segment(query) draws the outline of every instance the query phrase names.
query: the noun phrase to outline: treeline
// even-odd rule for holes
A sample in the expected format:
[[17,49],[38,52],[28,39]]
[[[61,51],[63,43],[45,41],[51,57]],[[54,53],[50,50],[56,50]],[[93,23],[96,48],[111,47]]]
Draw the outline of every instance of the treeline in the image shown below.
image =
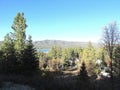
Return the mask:
[[29,74],[33,72],[38,69],[39,65],[39,61],[38,59],[36,50],[33,45],[32,41],[32,37],[30,35],[28,39],[26,39],[26,27],[27,29],[26,19],[24,18],[24,14],[22,13],[18,13],[14,19],[13,23],[11,27],[12,28],[14,32],[12,33],[8,33],[5,37],[0,48],[0,72],[5,73],[11,73],[22,74],[26,74],[30,73]]
[[[86,48],[76,47],[78,48],[64,48],[57,46],[52,47],[48,53],[38,52],[39,59],[40,63],[40,67],[41,69],[44,68],[42,69],[53,70],[59,70],[64,69],[62,70],[67,70],[72,67],[77,66],[76,70],[77,68],[79,71],[81,63],[84,62],[86,64],[87,70],[89,73],[89,75],[95,75],[99,72],[99,68],[96,66],[96,62],[98,59],[102,60],[102,65],[103,67],[107,65],[106,63],[109,61],[109,58],[106,51],[102,48],[94,48],[91,42],[89,42]],[[62,67],[63,65],[63,69]]]

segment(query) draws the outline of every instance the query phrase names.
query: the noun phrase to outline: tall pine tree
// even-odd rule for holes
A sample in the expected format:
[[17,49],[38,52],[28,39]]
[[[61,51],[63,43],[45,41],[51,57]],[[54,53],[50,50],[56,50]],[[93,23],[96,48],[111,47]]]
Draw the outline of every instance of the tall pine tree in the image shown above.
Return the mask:
[[22,13],[18,13],[14,19],[12,26],[11,26],[14,31],[15,37],[15,46],[16,52],[18,59],[20,59],[22,54],[23,54],[25,44],[26,38],[25,29],[26,31],[27,24],[26,26],[26,21],[24,17],[24,14]]
[[18,72],[21,72],[22,64],[23,64],[23,60],[24,56],[23,58],[24,54],[23,56],[25,48],[26,36],[25,32],[27,25],[26,26],[26,21],[24,17],[24,14],[22,13],[18,13],[14,19],[12,26],[11,26],[14,31],[15,37],[15,43],[14,41],[15,45],[14,47],[15,49],[15,53],[17,60],[17,64],[16,62],[17,67],[16,68]]
[[32,72],[37,70],[39,66],[39,61],[37,55],[36,48],[35,50],[33,43],[32,42],[32,38],[30,35],[29,38],[27,42],[26,42],[24,54],[23,65],[23,70],[27,72],[27,73],[31,73],[31,70]]

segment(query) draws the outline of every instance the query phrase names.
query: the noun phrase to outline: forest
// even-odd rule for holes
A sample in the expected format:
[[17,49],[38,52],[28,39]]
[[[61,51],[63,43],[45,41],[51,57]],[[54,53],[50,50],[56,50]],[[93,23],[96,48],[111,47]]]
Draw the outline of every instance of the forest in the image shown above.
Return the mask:
[[15,17],[11,26],[11,29],[13,29],[13,32],[11,32],[7,33],[0,45],[0,90],[16,90],[14,85],[12,84],[26,85],[30,86],[25,89],[17,89],[20,90],[73,90],[119,90],[120,86],[120,33],[116,22],[111,23],[104,27],[103,30],[102,36],[98,46],[97,47],[91,42],[86,43],[85,47],[78,46],[80,45],[76,43],[77,46],[73,46],[69,47],[70,42],[69,44],[67,41],[67,46],[65,47],[66,44],[63,41],[64,45],[59,44],[58,42],[55,46],[55,44],[52,44],[50,48],[47,44],[42,44],[42,49],[44,45],[51,50],[48,51],[50,52],[40,52],[41,47],[38,47],[41,45],[35,46],[35,45],[32,40],[32,36],[31,35],[26,38],[26,29],[28,25],[26,23],[26,18],[24,17],[24,13],[18,13]]

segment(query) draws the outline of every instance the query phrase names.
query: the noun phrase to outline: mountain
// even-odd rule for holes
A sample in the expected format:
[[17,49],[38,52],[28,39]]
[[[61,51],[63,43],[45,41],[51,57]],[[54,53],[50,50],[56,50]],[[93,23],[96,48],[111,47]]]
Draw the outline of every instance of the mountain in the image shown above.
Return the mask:
[[[87,47],[88,43],[89,42],[79,42],[69,41],[55,40],[45,40],[41,41],[33,41],[33,43],[36,49],[37,48],[42,49],[43,47],[43,49],[47,48],[45,49],[49,48],[48,49],[54,46],[60,46],[65,48],[74,47],[83,47],[81,48]],[[96,43],[92,43],[92,44],[95,48],[100,46]],[[2,41],[0,41],[0,46],[2,43]]]
[[0,43],[0,47],[2,43],[2,42],[1,40]]
[[[83,47],[83,48],[87,46],[88,44],[88,42],[77,42],[69,41],[55,40],[44,40],[42,41],[34,41],[33,43],[36,48],[50,48],[54,46],[59,46],[67,48],[70,47]],[[93,43],[91,44],[95,47],[96,47],[100,46],[96,43]]]

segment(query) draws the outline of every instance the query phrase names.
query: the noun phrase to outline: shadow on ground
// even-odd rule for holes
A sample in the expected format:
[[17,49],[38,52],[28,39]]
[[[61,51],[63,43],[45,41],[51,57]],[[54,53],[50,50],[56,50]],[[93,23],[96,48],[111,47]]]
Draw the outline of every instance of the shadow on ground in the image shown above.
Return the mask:
[[[85,82],[84,81],[80,81],[78,76],[76,75],[71,74],[69,73],[65,74],[64,72],[58,71],[52,71],[54,72],[46,71],[38,71],[31,75],[24,75],[8,74],[0,74],[0,87],[2,87],[3,82],[11,82],[17,84],[23,85],[27,85],[36,90],[69,90],[67,89],[72,90],[111,90],[111,86],[110,79],[106,78],[102,80],[96,80],[96,77],[91,77],[90,76],[89,81]],[[116,77],[114,79],[114,90],[119,90],[120,86],[120,79]]]

